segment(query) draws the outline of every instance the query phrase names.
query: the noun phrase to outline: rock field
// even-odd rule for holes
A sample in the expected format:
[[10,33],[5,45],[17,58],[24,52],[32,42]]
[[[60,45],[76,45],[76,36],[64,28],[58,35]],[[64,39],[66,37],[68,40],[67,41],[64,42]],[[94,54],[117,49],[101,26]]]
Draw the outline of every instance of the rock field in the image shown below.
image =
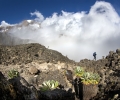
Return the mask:
[[[116,49],[116,51],[111,51],[102,59],[98,59],[97,61],[86,59],[81,60],[80,62],[76,62],[70,59],[58,52],[54,50],[49,49],[42,45],[34,43],[30,44],[23,44],[14,46],[10,46],[0,45],[0,100],[80,100],[79,96],[76,96],[76,94],[74,91],[73,85],[67,78],[65,74],[65,70],[69,70],[73,73],[71,73],[72,80],[74,83],[75,78],[74,71],[76,67],[76,66],[80,66],[84,68],[87,71],[93,72],[97,72],[100,76],[101,77],[100,81],[98,85],[98,90],[97,95],[90,99],[91,100],[119,100],[120,98],[120,49]],[[40,91],[40,87],[44,80],[45,81],[47,80],[54,80],[58,81],[61,85],[61,89],[50,91],[43,93]],[[18,78],[10,79],[9,80],[8,73],[8,72],[13,69],[14,69],[18,71],[20,75]],[[52,97],[48,95],[52,93]]]

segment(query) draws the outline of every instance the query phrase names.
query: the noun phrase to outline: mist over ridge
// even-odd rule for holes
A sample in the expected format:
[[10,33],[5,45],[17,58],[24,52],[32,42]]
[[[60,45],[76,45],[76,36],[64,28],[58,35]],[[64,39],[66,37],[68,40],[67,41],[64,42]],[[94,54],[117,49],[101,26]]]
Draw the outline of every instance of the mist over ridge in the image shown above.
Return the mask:
[[[91,8],[88,13],[84,11],[78,12],[69,12],[61,11],[61,14],[53,13],[53,15],[46,18],[38,11],[36,11],[32,13],[29,14],[32,16],[36,16],[36,18],[32,21],[28,19],[25,23],[22,22],[17,25],[16,23],[14,27],[7,31],[11,36],[18,38],[28,40],[32,40],[28,42],[30,43],[34,42],[39,43],[47,47],[49,46],[49,50],[50,49],[56,50],[60,52],[64,55],[67,55],[67,57],[76,61],[78,61],[81,59],[87,58],[89,59],[93,59],[92,53],[96,51],[97,53],[97,59],[99,59],[103,56],[107,55],[110,50],[115,50],[120,47],[120,17],[110,3],[103,1],[97,1]],[[10,25],[12,25],[2,20],[1,25],[2,26],[6,27]]]

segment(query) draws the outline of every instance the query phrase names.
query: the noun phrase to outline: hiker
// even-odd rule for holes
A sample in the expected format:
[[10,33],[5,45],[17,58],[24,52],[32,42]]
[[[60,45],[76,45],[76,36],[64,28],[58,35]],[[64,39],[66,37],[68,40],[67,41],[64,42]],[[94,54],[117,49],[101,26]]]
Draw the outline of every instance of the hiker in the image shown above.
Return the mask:
[[95,61],[96,59],[96,55],[97,55],[95,51],[93,54],[94,58]]

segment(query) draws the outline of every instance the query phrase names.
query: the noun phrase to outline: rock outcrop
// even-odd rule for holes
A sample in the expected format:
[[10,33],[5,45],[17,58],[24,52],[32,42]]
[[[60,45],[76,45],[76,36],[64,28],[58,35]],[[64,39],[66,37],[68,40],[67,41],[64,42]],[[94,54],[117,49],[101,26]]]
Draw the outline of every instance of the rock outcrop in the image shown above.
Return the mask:
[[99,87],[99,91],[97,95],[91,100],[118,100],[119,97],[120,99],[120,49],[115,50],[117,51],[110,51],[108,55],[104,58],[102,59],[100,59],[96,61],[85,59],[80,61],[79,64],[81,66],[85,67],[87,71],[90,71],[99,73],[100,77],[101,75],[101,80],[98,86]]

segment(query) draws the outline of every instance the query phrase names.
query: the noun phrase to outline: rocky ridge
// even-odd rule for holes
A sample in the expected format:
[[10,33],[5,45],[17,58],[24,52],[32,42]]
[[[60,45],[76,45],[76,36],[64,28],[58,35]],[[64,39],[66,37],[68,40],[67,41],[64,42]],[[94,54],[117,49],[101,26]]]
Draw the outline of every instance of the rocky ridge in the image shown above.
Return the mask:
[[33,44],[27,44],[12,46],[6,46],[0,45],[0,50],[1,56],[0,63],[5,65],[12,64],[25,64],[36,61],[38,63],[46,62],[49,63],[49,62],[56,63],[59,61],[62,62],[73,62],[73,61],[69,59],[66,57],[65,57],[60,53],[56,51],[48,49],[46,47],[39,44],[31,43]]
[[[59,81],[62,86],[62,89],[57,91],[61,91],[58,96],[60,100],[79,100],[79,97],[77,98],[74,93],[74,91],[70,91],[70,89],[73,89],[72,85],[67,79],[65,75],[65,70],[69,70],[72,72],[73,80],[75,80],[74,74],[74,70],[76,66],[80,66],[84,67],[86,71],[95,72],[96,72],[100,75],[101,79],[99,84],[98,85],[99,90],[96,96],[90,99],[93,100],[116,100],[120,99],[120,52],[120,48],[115,51],[110,51],[108,55],[102,59],[95,61],[87,59],[84,59],[79,62],[75,62],[64,56],[60,53],[56,51],[46,48],[46,47],[39,44],[31,43],[33,44],[27,44],[12,46],[6,46],[0,45],[0,71],[2,72],[0,75],[2,77],[0,81],[3,84],[0,84],[0,92],[4,90],[4,84],[9,84],[6,86],[8,86],[4,92],[2,92],[1,98],[0,100],[5,100],[5,96],[10,97],[6,100],[23,100],[21,99],[28,100],[46,100],[45,99],[41,99],[43,95],[40,91],[39,87],[40,87],[43,81],[48,80],[55,80]],[[20,77],[12,80],[8,78],[8,71],[12,69],[16,69],[20,73]],[[52,96],[51,99],[46,98],[46,99],[47,100],[57,100],[59,99],[57,97],[53,99],[52,99]],[[54,90],[53,93],[59,93]],[[12,92],[9,90],[13,90],[12,94],[9,94]],[[24,97],[20,95],[25,94]],[[68,98],[71,94],[72,97]],[[16,90],[18,91],[16,94]],[[50,93],[46,93],[46,95]],[[4,80],[6,81],[1,81]]]

